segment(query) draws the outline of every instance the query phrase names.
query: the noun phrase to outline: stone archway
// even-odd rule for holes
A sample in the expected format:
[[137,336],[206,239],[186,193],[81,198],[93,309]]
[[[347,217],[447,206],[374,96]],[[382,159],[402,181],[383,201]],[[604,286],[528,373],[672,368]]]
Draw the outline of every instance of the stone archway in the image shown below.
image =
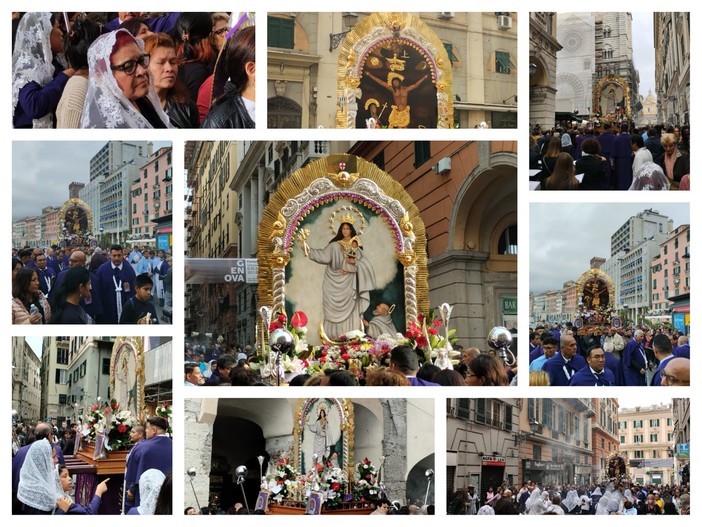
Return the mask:
[[557,81],[558,101],[556,111],[571,112],[577,110],[582,114],[588,107],[586,97],[585,88],[580,80],[574,75],[570,73],[562,73],[557,76]]
[[[413,99],[410,93],[409,127],[420,127],[453,128],[452,72],[450,60],[443,44],[434,32],[419,18],[409,13],[373,13],[360,21],[349,33],[343,41],[338,59],[337,80],[337,101],[336,128],[356,128],[359,122],[364,122],[366,107],[370,101],[377,101],[379,108],[387,103],[386,118],[390,118],[392,98],[383,103],[375,96],[385,90],[375,91],[378,80],[371,82],[371,70],[381,74],[386,87],[397,78],[408,87],[413,87],[423,96],[415,98],[415,102],[425,101],[412,110]],[[424,105],[432,108],[432,116],[423,116],[414,112],[421,110]],[[429,78],[433,86],[424,79]]]
[[[427,469],[435,470],[435,466],[434,453],[420,460],[415,465],[411,467],[407,474],[407,478],[406,495],[408,503],[415,503],[424,504],[425,497],[427,506],[435,502],[436,486],[437,480],[434,474],[431,478],[426,475]],[[427,488],[429,488],[429,492],[427,497]]]
[[268,128],[302,128],[302,107],[293,100],[283,96],[276,96],[268,99]]

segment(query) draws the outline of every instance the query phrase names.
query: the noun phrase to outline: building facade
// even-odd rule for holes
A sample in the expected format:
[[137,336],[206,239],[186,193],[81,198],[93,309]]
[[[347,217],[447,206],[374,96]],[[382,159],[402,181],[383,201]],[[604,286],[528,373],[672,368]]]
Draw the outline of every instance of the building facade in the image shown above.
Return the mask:
[[557,39],[557,14],[553,12],[531,12],[529,23],[529,75],[530,111],[529,120],[532,125],[539,125],[544,129],[551,129],[555,123],[557,84],[557,53],[563,48]]
[[519,433],[519,417],[522,406],[522,399],[460,399],[450,398],[446,400],[447,424],[447,490],[449,494],[460,489],[467,489],[469,485],[473,485],[483,499],[490,486],[496,488],[506,482],[511,486],[518,484],[519,460],[519,447],[517,437]]
[[42,419],[41,408],[41,360],[23,337],[14,337],[12,341],[12,404],[13,416],[16,420],[32,426]]
[[671,305],[667,298],[676,297],[690,292],[690,265],[689,254],[690,226],[686,224],[678,227],[671,232],[669,237],[659,247],[659,254],[652,259],[651,266],[652,292],[651,301],[652,315],[662,316],[669,313]]
[[619,408],[619,431],[620,451],[628,460],[628,468],[630,477],[639,484],[670,484],[678,482],[675,472],[674,460],[675,430],[675,422],[672,403],[647,407],[625,408]]
[[150,160],[140,168],[139,175],[131,187],[131,237],[134,239],[155,237],[156,224],[153,220],[173,213],[172,150],[169,146],[160,149],[151,156]]
[[658,122],[666,124],[681,125],[689,125],[690,93],[690,13],[658,12],[652,14],[654,23],[655,71],[656,90],[660,109]]
[[632,105],[639,100],[639,80],[638,71],[634,68],[633,53],[632,22],[631,12],[598,12],[593,13],[595,21],[595,51],[596,63],[594,75],[594,85],[610,76],[621,78],[630,89],[630,100]]
[[44,337],[42,343],[41,413],[44,417],[49,416],[60,421],[73,413],[72,403],[68,397],[68,372],[70,337]]
[[688,485],[690,476],[690,460],[689,456],[690,430],[690,398],[673,398],[673,411],[675,427],[674,436],[675,445],[673,449],[675,453],[674,471],[681,485]]
[[595,18],[592,13],[578,12],[580,13],[559,13],[558,17],[557,40],[563,47],[557,54],[557,78],[556,111],[584,115],[589,115],[592,107],[593,77],[596,70],[595,49]]
[[612,453],[619,450],[618,421],[618,404],[617,399],[605,398],[591,398],[594,415],[592,420],[593,482],[598,483],[607,482],[609,479],[607,472],[609,458]]
[[593,466],[594,454],[592,442],[592,418],[596,415],[591,399],[523,399],[519,423],[520,429],[524,435],[519,450],[519,482],[530,481],[546,484],[568,484],[587,485],[594,482],[597,472]]
[[96,404],[98,396],[104,401],[110,401],[110,360],[115,337],[70,337],[68,349],[69,358],[66,381],[68,398],[73,414],[71,418],[75,421],[77,417],[87,413],[90,406]]

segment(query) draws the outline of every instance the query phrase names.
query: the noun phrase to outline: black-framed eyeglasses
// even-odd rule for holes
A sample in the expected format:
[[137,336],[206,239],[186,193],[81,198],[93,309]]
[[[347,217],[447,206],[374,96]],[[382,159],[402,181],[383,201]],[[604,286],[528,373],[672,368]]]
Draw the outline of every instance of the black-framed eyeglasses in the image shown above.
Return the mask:
[[215,36],[220,36],[224,35],[228,32],[230,28],[226,27],[221,28],[217,30],[213,30],[212,33]]
[[150,54],[142,54],[135,60],[128,60],[121,64],[117,65],[111,66],[112,71],[119,70],[123,72],[128,75],[132,75],[135,73],[137,66],[141,66],[144,68],[148,68],[150,61]]

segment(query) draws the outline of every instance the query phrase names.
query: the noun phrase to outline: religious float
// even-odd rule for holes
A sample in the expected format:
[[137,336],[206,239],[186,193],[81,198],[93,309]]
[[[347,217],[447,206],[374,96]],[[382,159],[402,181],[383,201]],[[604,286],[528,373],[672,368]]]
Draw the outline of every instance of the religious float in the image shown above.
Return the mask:
[[[72,454],[64,456],[71,475],[76,475],[75,488],[75,502],[87,506],[92,499],[98,483],[108,477],[110,481],[107,492],[103,495],[100,514],[117,514],[121,512],[124,499],[124,480],[127,458],[132,445],[130,441],[130,431],[135,425],[144,423],[146,418],[144,395],[145,381],[143,339],[136,337],[119,337],[115,340],[110,360],[110,401],[104,401],[99,396],[93,405],[89,406],[79,420],[81,428],[76,436]],[[164,404],[156,407],[154,413],[167,419],[170,425],[171,405]]]
[[601,326],[621,327],[621,321],[617,315],[614,306],[615,292],[613,280],[604,272],[596,268],[592,268],[581,275],[576,285],[576,289],[579,300],[578,307],[578,315],[574,322],[579,334],[586,334],[589,328],[597,328]]
[[614,452],[609,457],[607,465],[607,475],[611,481],[616,481],[619,483],[630,483],[630,478],[627,472],[627,460],[618,452]]
[[58,211],[59,233],[59,248],[69,251],[90,247],[94,248],[98,246],[98,240],[92,230],[93,220],[92,211],[88,204],[77,197],[72,197],[63,204]]
[[301,399],[297,406],[292,451],[279,451],[269,460],[267,472],[263,472],[263,456],[258,457],[261,468],[261,487],[255,508],[265,510],[269,513],[286,515],[323,514],[366,515],[371,513],[382,500],[387,498],[383,475],[385,457],[381,456],[377,468],[367,457],[356,463],[354,458],[355,444],[355,424],[353,406],[348,399]]
[[[257,356],[250,363],[269,383],[281,385],[300,373],[312,374],[329,369],[344,369],[351,372],[362,382],[367,371],[388,366],[390,352],[396,345],[409,345],[418,351],[420,363],[433,363],[444,369],[458,362],[459,354],[452,349],[455,330],[449,329],[452,306],[445,304],[429,310],[426,241],[425,228],[417,207],[401,185],[374,164],[353,155],[341,154],[326,157],[308,165],[283,181],[266,206],[259,225],[258,252],[258,289]],[[512,353],[499,353],[506,360]]]
[[600,125],[607,123],[617,128],[620,123],[625,120],[630,120],[632,116],[631,91],[628,82],[624,78],[614,75],[607,75],[598,81],[593,90],[593,114],[597,123]]

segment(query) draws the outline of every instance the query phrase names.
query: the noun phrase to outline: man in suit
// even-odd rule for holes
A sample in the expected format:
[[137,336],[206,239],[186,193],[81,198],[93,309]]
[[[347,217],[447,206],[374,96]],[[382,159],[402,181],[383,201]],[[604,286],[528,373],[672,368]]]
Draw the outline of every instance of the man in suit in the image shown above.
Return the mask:
[[575,373],[586,366],[586,361],[582,356],[577,354],[577,346],[575,338],[570,335],[564,335],[560,341],[560,353],[545,362],[542,369],[549,374],[551,386],[568,386],[571,378]]
[[626,386],[647,386],[645,375],[648,361],[643,342],[644,340],[644,331],[637,329],[625,349],[623,354],[622,363],[624,378]]
[[613,373],[605,367],[605,352],[600,346],[592,346],[587,353],[587,366],[574,374],[570,380],[569,386],[611,386],[615,385],[615,378]]

